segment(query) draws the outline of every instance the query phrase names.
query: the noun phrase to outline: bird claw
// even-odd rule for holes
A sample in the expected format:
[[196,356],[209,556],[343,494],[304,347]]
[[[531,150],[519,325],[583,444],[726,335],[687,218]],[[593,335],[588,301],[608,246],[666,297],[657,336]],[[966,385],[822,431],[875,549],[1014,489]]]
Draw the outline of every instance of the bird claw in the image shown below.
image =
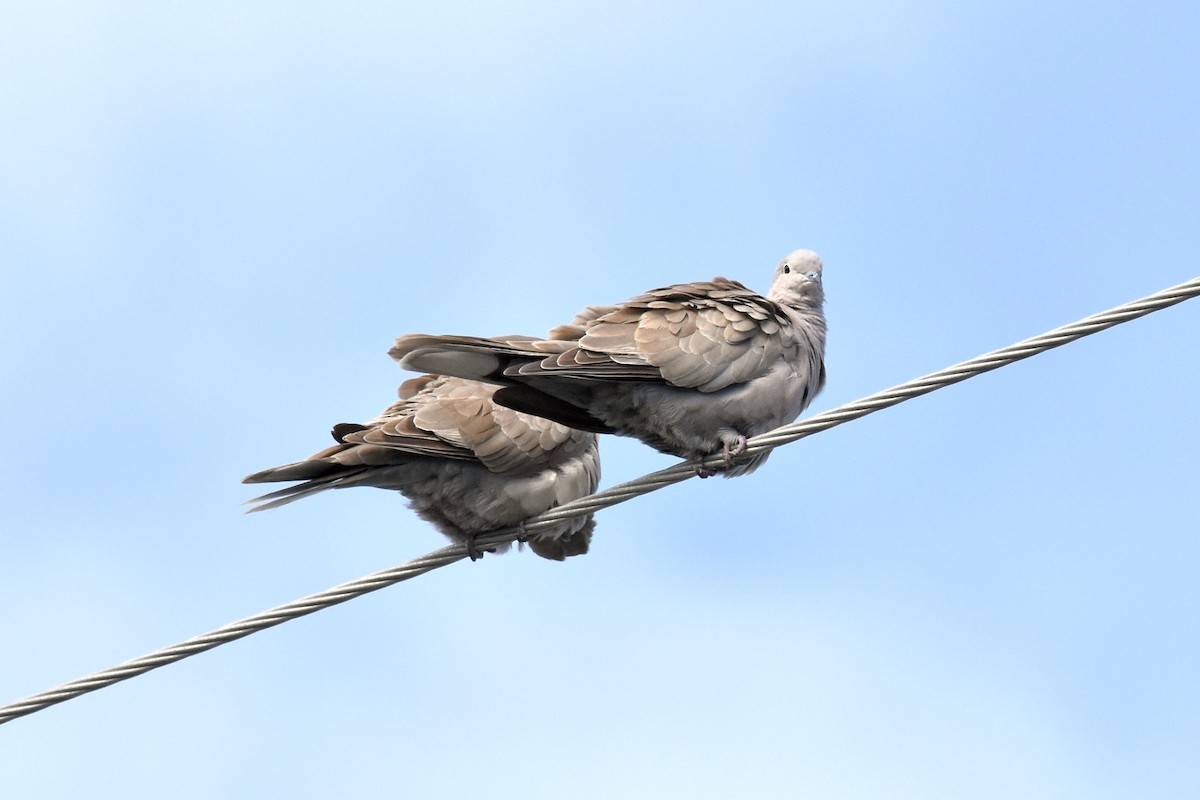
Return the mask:
[[747,437],[738,432],[727,429],[723,429],[720,434],[722,445],[720,454],[724,462],[722,467],[710,467],[700,464],[695,467],[698,478],[707,478],[727,470],[733,466],[734,458],[747,450],[748,444]]
[[[481,560],[486,553],[495,553],[497,548],[480,548],[476,546],[476,540],[479,534],[470,534],[467,538],[465,544],[468,556],[472,561]],[[527,543],[529,538],[526,528],[524,519],[516,524],[519,531],[519,535],[515,537],[515,541],[523,545]]]
[[482,559],[486,553],[496,553],[495,548],[481,548],[476,545],[476,541],[479,534],[473,533],[468,536],[465,544],[467,550],[467,554],[472,562]]
[[741,454],[746,451],[748,444],[747,436],[738,433],[735,440],[731,443],[725,440],[721,451],[727,467],[732,465],[734,457]]
[[477,547],[476,548],[475,541],[476,537],[473,533],[467,539],[466,543],[465,543],[468,556],[472,562],[482,559],[485,552]]

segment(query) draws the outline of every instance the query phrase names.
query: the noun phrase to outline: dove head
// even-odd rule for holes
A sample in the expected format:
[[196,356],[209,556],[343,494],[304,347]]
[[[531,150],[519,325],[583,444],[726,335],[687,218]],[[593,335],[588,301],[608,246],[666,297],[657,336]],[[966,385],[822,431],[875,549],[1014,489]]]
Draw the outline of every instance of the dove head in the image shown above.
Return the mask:
[[803,306],[818,309],[822,306],[824,298],[822,282],[822,263],[820,258],[814,251],[799,249],[787,255],[777,266],[768,298],[780,304],[795,307]]

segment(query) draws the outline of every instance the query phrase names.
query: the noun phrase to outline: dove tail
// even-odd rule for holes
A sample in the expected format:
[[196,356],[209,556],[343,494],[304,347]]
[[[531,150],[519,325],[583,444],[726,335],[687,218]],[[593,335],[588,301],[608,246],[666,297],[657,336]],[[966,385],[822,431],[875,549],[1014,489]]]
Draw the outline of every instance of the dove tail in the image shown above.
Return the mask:
[[246,511],[250,513],[279,507],[326,490],[356,484],[356,478],[369,470],[365,467],[347,469],[340,465],[324,461],[317,460],[299,462],[269,469],[250,475],[243,479],[242,483],[261,483],[299,480],[304,482],[277,490],[249,500],[245,504],[258,504]]
[[412,371],[452,376],[465,379],[504,384],[513,383],[503,372],[514,358],[522,360],[538,360],[541,356],[493,339],[464,336],[440,336],[413,334],[400,337],[388,353],[404,368]]
[[339,465],[322,459],[311,459],[266,469],[252,474],[243,478],[241,482],[245,484],[280,482],[306,480],[320,478],[335,477],[331,474],[343,468]]

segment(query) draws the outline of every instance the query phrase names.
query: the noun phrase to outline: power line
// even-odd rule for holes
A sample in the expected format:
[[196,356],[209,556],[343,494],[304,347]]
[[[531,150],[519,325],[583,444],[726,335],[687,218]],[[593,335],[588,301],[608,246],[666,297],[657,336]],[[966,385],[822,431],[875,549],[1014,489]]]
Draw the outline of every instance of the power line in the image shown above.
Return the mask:
[[[746,455],[761,453],[902,402],[1052,349],[1083,337],[1200,295],[1200,277],[1157,293],[949,367],[750,439]],[[0,724],[194,655],[265,629],[409,579],[467,557],[465,545],[453,545],[405,563],[250,616],[188,640],[0,707]],[[531,518],[525,525],[525,533],[535,533],[565,519],[585,515],[696,476],[695,462],[684,462],[580,499]],[[477,536],[475,543],[480,548],[512,542],[523,534],[516,528]],[[723,458],[716,455],[705,462],[707,466],[721,467]]]

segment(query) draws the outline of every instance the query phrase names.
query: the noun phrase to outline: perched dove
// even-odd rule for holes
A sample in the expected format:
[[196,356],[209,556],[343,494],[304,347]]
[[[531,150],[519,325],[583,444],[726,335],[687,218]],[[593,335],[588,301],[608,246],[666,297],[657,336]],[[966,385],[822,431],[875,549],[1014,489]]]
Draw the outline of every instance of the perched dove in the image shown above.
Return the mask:
[[[273,508],[327,489],[366,486],[397,490],[408,498],[411,508],[455,542],[466,543],[474,559],[479,555],[472,542],[477,534],[518,526],[529,517],[595,491],[600,473],[597,436],[493,403],[496,386],[448,376],[426,375],[406,381],[399,389],[400,400],[367,424],[342,423],[332,429],[337,444],[302,461],[265,470],[243,478],[244,483],[304,481],[250,501],[263,503],[250,511]],[[527,543],[536,554],[555,561],[587,552],[594,524],[591,516],[572,519],[534,535]]]
[[399,338],[390,353],[405,369],[439,372],[503,385],[495,395],[496,403],[583,430],[633,436],[663,452],[694,460],[720,453],[726,457],[725,477],[750,473],[766,460],[766,453],[735,464],[733,458],[745,450],[747,437],[767,432],[798,417],[824,385],[825,320],[823,313],[822,262],[816,253],[798,249],[779,262],[768,297],[756,294],[737,281],[725,279],[668,286],[639,295],[618,306],[587,308],[572,323],[553,330],[548,339],[411,335]]

